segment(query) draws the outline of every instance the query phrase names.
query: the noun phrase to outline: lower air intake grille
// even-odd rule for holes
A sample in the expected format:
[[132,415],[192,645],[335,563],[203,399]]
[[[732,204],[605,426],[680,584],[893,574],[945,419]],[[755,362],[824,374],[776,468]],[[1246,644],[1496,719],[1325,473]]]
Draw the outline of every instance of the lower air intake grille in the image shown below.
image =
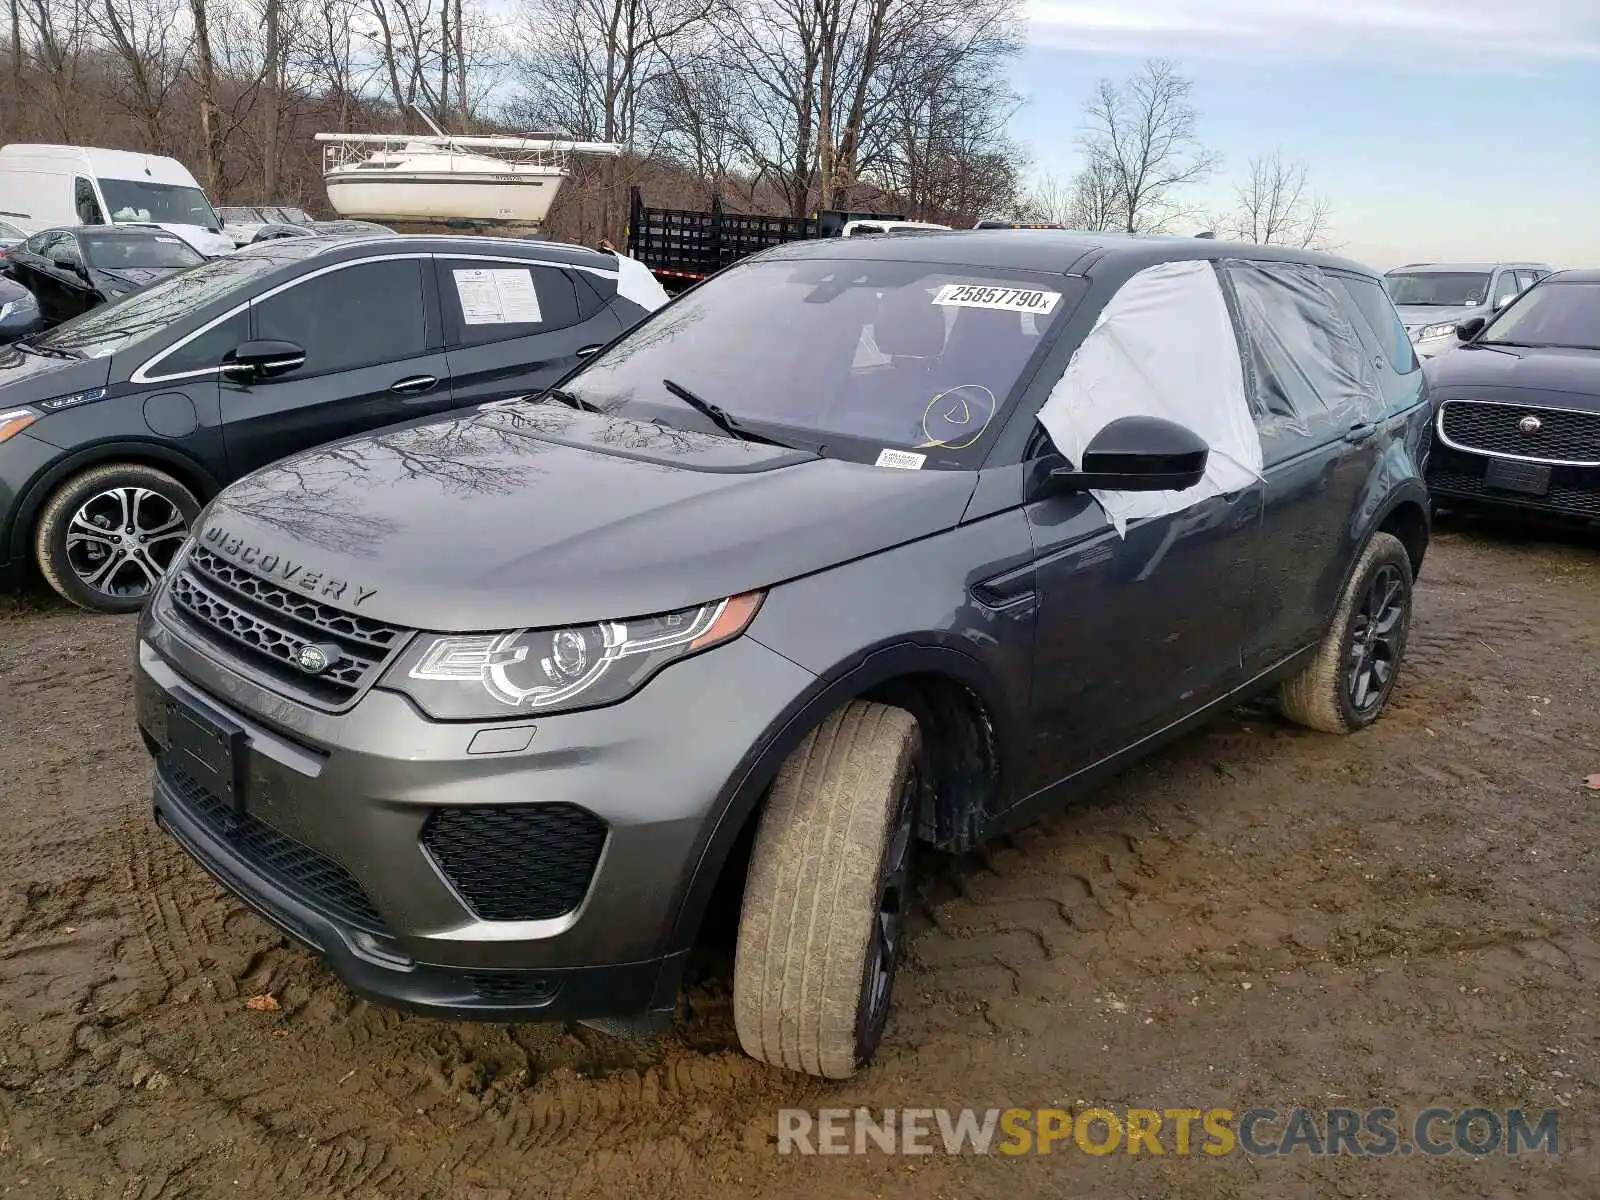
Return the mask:
[[1482,478],[1460,472],[1430,471],[1427,480],[1430,492],[1447,503],[1452,497],[1508,504],[1558,515],[1586,519],[1600,519],[1600,492],[1552,484],[1547,495],[1535,496],[1489,488]]
[[582,902],[598,864],[607,833],[606,824],[590,812],[569,804],[437,809],[427,820],[422,836],[424,846],[457,891],[479,917],[486,920],[520,921],[553,919],[571,912]]
[[332,859],[248,815],[235,822],[230,804],[164,757],[157,767],[176,803],[193,819],[261,874],[300,900],[345,923],[376,933],[387,933],[385,925],[355,879]]

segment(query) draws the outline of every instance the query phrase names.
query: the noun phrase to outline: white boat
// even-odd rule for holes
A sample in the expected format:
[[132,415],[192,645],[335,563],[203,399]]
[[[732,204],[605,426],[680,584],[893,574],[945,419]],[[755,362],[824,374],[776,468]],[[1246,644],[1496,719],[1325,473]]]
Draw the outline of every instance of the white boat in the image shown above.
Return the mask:
[[438,132],[431,136],[317,133],[314,139],[324,144],[324,179],[330,203],[340,217],[394,224],[434,224],[455,227],[493,226],[534,230],[542,226],[576,154],[618,156],[624,147],[614,143],[571,141],[552,137],[452,136]]

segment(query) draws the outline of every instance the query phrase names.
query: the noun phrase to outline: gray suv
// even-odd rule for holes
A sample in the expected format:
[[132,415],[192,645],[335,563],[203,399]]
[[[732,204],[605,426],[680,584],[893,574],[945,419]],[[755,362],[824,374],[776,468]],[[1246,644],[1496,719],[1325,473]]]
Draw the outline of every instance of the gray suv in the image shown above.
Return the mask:
[[1420,358],[1427,359],[1461,344],[1454,328],[1473,317],[1491,318],[1530,286],[1552,273],[1552,268],[1543,263],[1505,262],[1501,263],[1412,263],[1389,272],[1383,278]]
[[271,924],[318,952],[352,989],[381,1001],[448,1018],[593,1020],[671,1017],[689,951],[710,911],[739,914],[732,984],[740,1044],[760,1060],[832,1078],[851,1074],[883,1037],[919,845],[958,852],[1057,806],[1208,716],[1267,692],[1291,719],[1329,733],[1357,731],[1379,716],[1396,682],[1430,525],[1420,471],[1430,420],[1422,372],[1376,274],[1323,254],[1182,239],[1001,230],[792,244],[739,263],[678,298],[544,393],[341,441],[256,472],[218,495],[141,616],[136,647],[137,720],[155,764],[155,818],[186,850]]

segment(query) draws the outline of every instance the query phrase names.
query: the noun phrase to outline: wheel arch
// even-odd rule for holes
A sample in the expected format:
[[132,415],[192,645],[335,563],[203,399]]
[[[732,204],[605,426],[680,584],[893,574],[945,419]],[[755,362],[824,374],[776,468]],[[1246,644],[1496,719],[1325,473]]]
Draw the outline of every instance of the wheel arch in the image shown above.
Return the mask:
[[903,642],[870,651],[824,675],[778,718],[747,753],[717,799],[692,868],[681,887],[667,952],[687,949],[693,944],[714,896],[733,876],[740,876],[766,793],[784,760],[827,715],[853,699],[869,699],[909,709],[923,726],[926,744],[934,754],[935,787],[932,811],[920,815],[920,831],[926,839],[954,849],[973,844],[991,815],[1018,753],[1019,721],[1001,702],[1002,690],[981,663],[961,651],[942,646]]
[[102,443],[70,453],[59,459],[32,481],[21,495],[8,536],[11,557],[28,563],[32,557],[31,543],[39,517],[49,499],[61,485],[85,471],[119,463],[137,464],[164,471],[185,485],[203,505],[221,488],[217,479],[196,460],[161,443],[126,439]]

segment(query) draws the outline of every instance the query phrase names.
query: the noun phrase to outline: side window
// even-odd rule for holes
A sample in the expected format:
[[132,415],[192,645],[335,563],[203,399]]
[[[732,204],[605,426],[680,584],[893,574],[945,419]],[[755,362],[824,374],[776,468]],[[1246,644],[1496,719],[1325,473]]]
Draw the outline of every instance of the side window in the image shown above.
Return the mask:
[[87,178],[77,177],[74,183],[74,197],[75,207],[80,223],[96,225],[105,223],[93,186]]
[[451,346],[476,346],[569,327],[591,318],[604,305],[599,295],[575,273],[548,265],[445,259],[439,260],[441,297]]
[[1401,319],[1387,293],[1377,281],[1342,275],[1336,278],[1361,315],[1391,368],[1401,374],[1408,374],[1420,367]]
[[52,246],[52,253],[63,256],[68,260],[79,265],[83,264],[83,254],[77,238],[69,234],[62,234]]
[[57,232],[45,232],[29,237],[24,243],[25,248],[30,252],[45,258],[49,258],[51,249],[66,236]]
[[1314,267],[1298,264],[1235,261],[1227,264],[1226,274],[1234,292],[1243,334],[1241,341],[1252,408],[1268,464],[1341,436],[1350,426],[1376,419],[1385,407],[1380,385],[1360,340],[1326,274]]
[[216,368],[228,354],[249,338],[249,320],[247,310],[235,314],[171,353],[158,362],[151,373],[158,377]]
[[1536,269],[1517,270],[1517,290],[1519,294],[1535,284],[1542,278],[1542,273]]
[[1504,269],[1498,275],[1491,300],[1491,304],[1496,308],[1515,297],[1520,289],[1515,272],[1509,269]]
[[253,304],[254,338],[292,342],[306,350],[306,366],[291,377],[300,378],[411,358],[426,353],[427,342],[422,274],[425,260],[416,258],[362,263],[320,275]]

